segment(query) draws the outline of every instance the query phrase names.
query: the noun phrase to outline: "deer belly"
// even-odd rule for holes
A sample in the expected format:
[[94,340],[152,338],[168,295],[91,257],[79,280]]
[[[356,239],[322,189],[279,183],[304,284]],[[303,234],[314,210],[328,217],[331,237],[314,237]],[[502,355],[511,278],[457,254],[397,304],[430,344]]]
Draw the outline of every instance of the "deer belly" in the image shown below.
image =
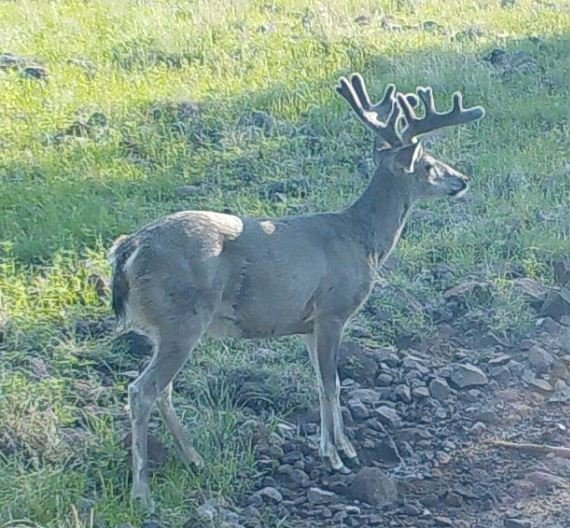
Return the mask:
[[227,305],[221,309],[217,310],[207,331],[208,335],[216,337],[266,338],[289,335],[310,333],[313,329],[309,311],[304,304],[299,306],[291,306],[287,309],[277,303],[268,303],[266,307],[250,306],[246,303],[237,307]]

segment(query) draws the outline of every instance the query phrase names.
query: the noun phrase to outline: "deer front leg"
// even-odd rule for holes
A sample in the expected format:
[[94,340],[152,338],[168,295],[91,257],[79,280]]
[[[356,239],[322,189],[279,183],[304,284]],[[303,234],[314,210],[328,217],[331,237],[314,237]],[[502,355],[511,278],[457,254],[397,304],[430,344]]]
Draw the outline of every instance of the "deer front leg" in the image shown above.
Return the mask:
[[337,371],[338,352],[345,322],[341,322],[336,321],[321,322],[316,325],[314,334],[306,338],[306,343],[311,357],[311,361],[316,371],[319,389],[321,418],[321,455],[329,459],[334,470],[345,472],[349,471],[344,465],[338,453],[337,448],[342,450],[350,459],[356,457],[356,452],[344,434],[344,428],[340,406],[340,384]]

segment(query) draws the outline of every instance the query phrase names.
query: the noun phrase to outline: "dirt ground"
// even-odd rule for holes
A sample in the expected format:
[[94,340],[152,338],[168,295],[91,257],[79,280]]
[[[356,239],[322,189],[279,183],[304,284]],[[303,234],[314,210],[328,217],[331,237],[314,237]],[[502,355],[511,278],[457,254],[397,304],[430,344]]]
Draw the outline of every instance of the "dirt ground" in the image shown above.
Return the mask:
[[[280,426],[278,434],[265,434],[260,426],[256,449],[260,472],[255,493],[243,496],[238,508],[231,508],[214,500],[206,502],[186,526],[198,526],[207,518],[217,526],[317,528],[350,526],[491,528],[570,527],[570,450],[548,448],[568,446],[570,424],[568,374],[570,366],[570,328],[550,318],[539,318],[535,335],[511,346],[492,336],[466,337],[448,324],[440,326],[440,336],[404,349],[368,349],[355,343],[346,343],[341,354],[342,403],[348,432],[358,452],[360,464],[348,475],[333,474],[318,458],[318,410],[291,418],[291,423]],[[516,445],[500,446],[497,441],[509,442]],[[540,449],[521,444],[538,444]]]

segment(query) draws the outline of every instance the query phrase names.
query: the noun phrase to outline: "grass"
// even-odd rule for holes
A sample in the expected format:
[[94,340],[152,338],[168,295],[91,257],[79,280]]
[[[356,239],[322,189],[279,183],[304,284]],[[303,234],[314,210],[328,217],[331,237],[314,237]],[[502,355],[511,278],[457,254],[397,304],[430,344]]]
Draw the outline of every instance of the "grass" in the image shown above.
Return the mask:
[[[315,2],[307,1],[136,1],[22,1],[1,3],[0,49],[46,64],[49,81],[26,79],[17,71],[0,71],[0,340],[0,523],[24,518],[46,527],[87,527],[93,520],[113,526],[141,519],[128,505],[129,467],[120,439],[126,429],[125,392],[129,372],[141,362],[114,349],[108,332],[79,332],[109,317],[108,299],[98,291],[99,277],[109,276],[104,254],[112,239],[164,214],[185,208],[226,210],[249,215],[280,215],[337,208],[353,199],[366,183],[357,162],[369,158],[371,141],[333,89],[339,75],[361,70],[377,96],[388,81],[408,91],[421,84],[432,84],[441,105],[456,88],[465,91],[467,104],[484,104],[489,115],[481,124],[451,131],[435,143],[435,153],[473,174],[473,188],[466,201],[425,205],[413,218],[395,254],[400,263],[354,323],[378,343],[391,343],[403,335],[415,337],[434,332],[432,312],[412,309],[402,290],[424,305],[440,306],[444,290],[468,278],[491,281],[491,297],[470,299],[463,322],[467,329],[490,330],[507,337],[524,334],[531,320],[529,309],[514,291],[504,269],[520,268],[525,275],[550,283],[552,260],[570,252],[570,169],[567,158],[570,110],[570,12],[564,0],[548,3],[520,0],[510,7],[494,1],[448,3],[438,0]],[[200,476],[186,472],[170,460],[152,482],[165,526],[181,526],[201,493],[235,497],[244,491],[238,475],[254,476],[249,435],[234,432],[247,415],[222,384],[208,385],[208,378],[246,366],[259,343],[204,343],[178,382],[181,397],[178,405],[209,465]],[[314,403],[309,370],[297,340],[269,344],[281,355],[260,366],[297,382],[296,399],[284,386],[273,394],[267,417]],[[535,65],[504,76],[482,58],[496,47],[529,53]],[[253,109],[268,112],[279,124],[266,131],[237,123]],[[186,101],[199,104],[198,116],[190,119],[179,106]],[[98,125],[80,128],[95,112],[106,117]],[[182,185],[193,186],[186,197],[176,190]],[[434,268],[448,270],[434,279]],[[271,192],[282,187],[286,198]],[[377,318],[376,308],[389,315]],[[386,29],[388,20],[399,28]]]

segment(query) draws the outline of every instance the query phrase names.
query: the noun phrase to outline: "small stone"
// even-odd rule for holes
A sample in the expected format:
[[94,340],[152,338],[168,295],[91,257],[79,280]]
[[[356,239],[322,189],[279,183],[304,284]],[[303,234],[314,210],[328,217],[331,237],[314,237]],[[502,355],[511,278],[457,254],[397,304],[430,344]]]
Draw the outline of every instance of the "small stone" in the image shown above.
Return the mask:
[[328,491],[315,487],[311,487],[307,493],[307,497],[309,501],[313,504],[317,505],[328,504],[335,501],[337,497],[334,492]]
[[547,381],[536,377],[533,373],[529,371],[525,371],[522,377],[523,381],[533,388],[541,392],[548,393],[553,391],[552,385]]
[[426,387],[417,387],[412,390],[412,396],[416,399],[425,399],[430,397],[430,392],[428,388]]
[[306,472],[300,469],[293,469],[289,476],[290,481],[300,487],[304,488],[308,487],[310,483],[310,479]]
[[541,308],[541,315],[551,317],[556,320],[560,319],[564,316],[570,315],[570,288],[563,288],[559,291],[550,291]]
[[376,379],[376,384],[381,387],[385,387],[390,386],[393,382],[393,377],[390,375],[386,373],[380,373]]
[[40,80],[44,81],[47,80],[48,76],[47,70],[43,67],[39,66],[27,66],[21,70],[21,75],[26,78],[31,79]]
[[471,427],[470,431],[472,435],[476,436],[480,436],[487,430],[487,426],[483,423],[481,422],[477,422]]
[[548,295],[549,289],[544,286],[539,282],[526,277],[524,278],[515,278],[512,282],[515,292],[522,296],[530,305],[536,308],[540,308],[540,307]]
[[450,378],[453,384],[460,389],[465,389],[473,387],[487,385],[488,381],[487,376],[477,367],[471,364],[457,364],[452,370]]
[[382,424],[392,427],[399,427],[401,421],[397,412],[397,411],[387,406],[380,406],[374,410],[375,414]]
[[421,512],[420,508],[410,504],[406,504],[403,508],[403,512],[405,515],[412,516],[417,516],[421,515],[422,512]]
[[489,373],[491,377],[501,384],[507,385],[510,381],[511,377],[511,373],[507,365],[503,365],[491,368]]
[[449,397],[450,393],[450,388],[448,384],[444,379],[440,378],[435,378],[430,382],[429,386],[429,390],[432,397],[439,401],[444,401]]
[[534,345],[528,352],[528,359],[531,366],[534,371],[539,374],[541,373],[545,373],[549,371],[554,361],[554,359],[552,355],[539,345]]
[[348,490],[348,494],[350,498],[364,502],[376,507],[380,507],[394,502],[397,498],[397,488],[395,482],[378,468],[367,467],[361,469],[355,477]]
[[384,438],[381,442],[374,447],[374,453],[376,461],[391,464],[396,464],[401,462],[402,460],[397,446],[392,438],[388,436],[389,437]]
[[354,419],[359,420],[367,419],[370,415],[370,411],[362,401],[357,399],[352,398],[347,403],[348,407]]
[[374,404],[380,402],[380,396],[378,392],[371,389],[354,389],[349,392],[350,399],[356,399],[361,401],[366,404]]
[[436,526],[440,526],[453,527],[454,525],[453,521],[450,518],[442,516],[437,516],[433,518],[436,525]]
[[569,488],[570,485],[567,480],[561,477],[546,472],[540,471],[534,471],[525,476],[525,480],[531,482],[536,488],[540,490],[547,490],[553,488]]
[[268,486],[260,490],[254,494],[262,499],[262,502],[269,503],[279,503],[283,501],[283,496],[276,488]]
[[495,411],[491,409],[482,409],[474,414],[473,419],[476,422],[481,422],[487,424],[499,423],[499,417]]
[[509,355],[505,354],[501,354],[499,355],[494,357],[489,360],[489,365],[494,367],[501,366],[505,365],[510,362],[512,358]]
[[532,528],[532,522],[528,520],[520,519],[505,519],[504,522],[504,528]]
[[398,385],[395,389],[394,393],[396,398],[401,401],[405,403],[411,403],[412,401],[412,395],[410,389],[407,385]]

